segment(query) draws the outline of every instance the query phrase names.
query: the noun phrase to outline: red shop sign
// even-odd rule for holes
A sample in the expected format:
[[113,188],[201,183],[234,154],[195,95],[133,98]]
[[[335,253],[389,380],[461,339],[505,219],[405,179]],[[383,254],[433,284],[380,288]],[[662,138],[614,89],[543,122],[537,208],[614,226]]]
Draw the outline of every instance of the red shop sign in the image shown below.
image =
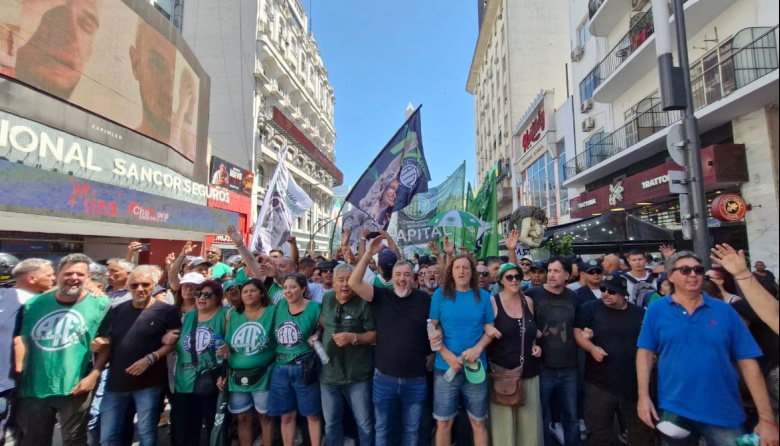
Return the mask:
[[713,201],[711,207],[713,217],[724,222],[733,222],[741,220],[744,217],[747,210],[747,206],[743,198],[735,194],[727,194],[716,197]]

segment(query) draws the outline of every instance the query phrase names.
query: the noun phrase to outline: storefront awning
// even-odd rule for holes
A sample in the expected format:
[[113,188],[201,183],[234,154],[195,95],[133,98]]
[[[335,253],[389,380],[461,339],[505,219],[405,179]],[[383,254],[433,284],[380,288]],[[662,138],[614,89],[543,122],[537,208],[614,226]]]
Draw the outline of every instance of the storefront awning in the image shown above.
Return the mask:
[[558,241],[568,235],[573,236],[572,245],[576,254],[597,254],[613,252],[623,252],[633,249],[656,248],[660,245],[672,243],[675,239],[673,231],[661,227],[624,212],[611,212],[606,214],[551,228],[546,231],[545,238]]

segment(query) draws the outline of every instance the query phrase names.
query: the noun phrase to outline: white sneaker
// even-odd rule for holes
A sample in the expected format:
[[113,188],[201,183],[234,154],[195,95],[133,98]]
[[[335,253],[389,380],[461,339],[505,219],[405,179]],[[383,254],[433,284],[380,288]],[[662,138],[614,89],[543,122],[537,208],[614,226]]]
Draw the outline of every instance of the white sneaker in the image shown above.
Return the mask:
[[263,442],[262,441],[262,436],[256,438],[253,443],[252,446],[262,446]]
[[588,434],[584,419],[580,419],[579,421],[579,425],[580,437],[581,441],[585,441],[587,438]]
[[551,433],[561,445],[564,445],[564,437],[563,428],[561,423],[552,423],[549,427],[549,429]]
[[294,444],[295,446],[299,446],[303,444],[303,437],[302,432],[299,427],[296,431],[294,442]]
[[344,446],[356,446],[357,444],[356,440],[349,437],[345,437],[344,444]]

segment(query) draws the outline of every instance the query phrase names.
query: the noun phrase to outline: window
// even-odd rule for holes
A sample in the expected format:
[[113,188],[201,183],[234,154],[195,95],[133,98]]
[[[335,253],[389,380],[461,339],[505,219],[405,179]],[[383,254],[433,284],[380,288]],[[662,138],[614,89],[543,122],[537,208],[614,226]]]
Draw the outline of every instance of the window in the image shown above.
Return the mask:
[[589,17],[587,14],[580,23],[577,28],[577,46],[584,46],[590,37],[589,28]]

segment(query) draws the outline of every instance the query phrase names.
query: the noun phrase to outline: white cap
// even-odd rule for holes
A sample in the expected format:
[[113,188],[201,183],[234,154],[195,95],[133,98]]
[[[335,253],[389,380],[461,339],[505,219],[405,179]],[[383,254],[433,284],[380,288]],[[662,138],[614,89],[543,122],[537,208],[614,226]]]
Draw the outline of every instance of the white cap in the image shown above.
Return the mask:
[[191,272],[184,275],[180,280],[180,284],[193,284],[198,285],[205,281],[204,277],[202,274],[195,272]]
[[525,255],[521,257],[521,260],[526,260],[533,261],[533,259],[531,255]]

